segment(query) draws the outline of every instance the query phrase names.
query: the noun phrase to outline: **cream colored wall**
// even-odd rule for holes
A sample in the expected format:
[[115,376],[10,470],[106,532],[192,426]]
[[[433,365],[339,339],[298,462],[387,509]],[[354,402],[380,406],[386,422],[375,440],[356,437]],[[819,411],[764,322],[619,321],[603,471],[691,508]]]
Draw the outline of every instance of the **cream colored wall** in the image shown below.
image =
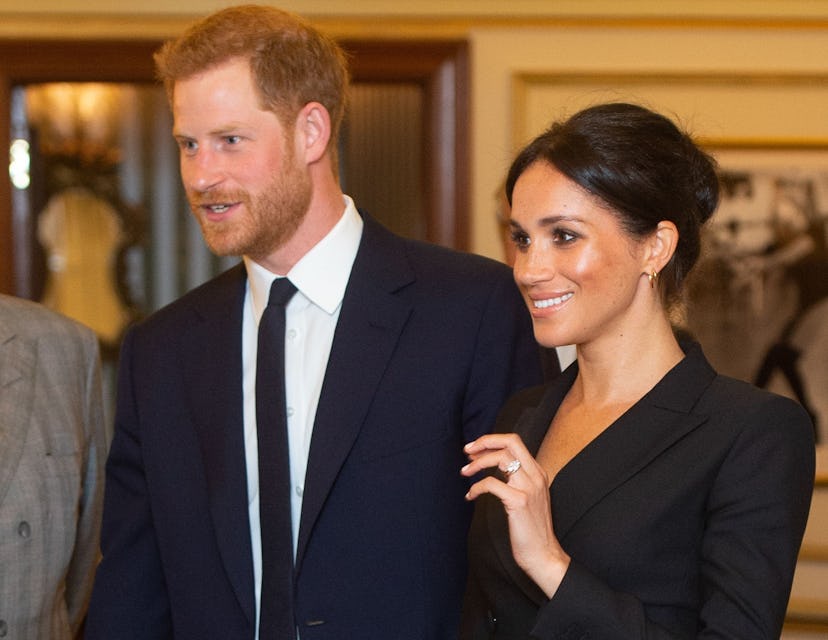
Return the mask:
[[[727,16],[824,18],[826,3],[822,0],[622,0],[495,0],[399,0],[392,2],[385,0],[281,0],[273,4],[308,15],[437,16],[474,16],[493,15],[514,17],[527,16],[633,16],[652,15],[661,17],[699,15],[721,17]],[[172,3],[167,0],[144,0],[140,3],[105,0],[0,0],[0,13],[51,13],[148,14],[153,13],[176,14],[198,14],[232,3],[225,0],[182,0]]]

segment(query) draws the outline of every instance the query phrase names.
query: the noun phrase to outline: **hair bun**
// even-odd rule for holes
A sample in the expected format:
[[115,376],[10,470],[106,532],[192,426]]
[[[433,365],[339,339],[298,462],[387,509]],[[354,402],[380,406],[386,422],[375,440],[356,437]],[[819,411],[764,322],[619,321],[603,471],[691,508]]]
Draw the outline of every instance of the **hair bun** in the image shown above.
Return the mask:
[[699,224],[703,225],[713,214],[718,206],[719,200],[719,180],[717,172],[717,163],[712,156],[696,147],[694,143],[690,141],[691,148],[694,158],[690,164],[696,202],[696,210]]

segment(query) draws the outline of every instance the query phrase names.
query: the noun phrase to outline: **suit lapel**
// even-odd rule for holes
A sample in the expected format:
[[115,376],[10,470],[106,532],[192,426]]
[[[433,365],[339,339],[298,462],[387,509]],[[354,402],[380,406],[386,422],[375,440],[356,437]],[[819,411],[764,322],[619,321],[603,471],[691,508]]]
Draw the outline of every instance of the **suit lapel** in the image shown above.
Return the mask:
[[[554,528],[559,540],[566,546],[565,538],[580,518],[618,487],[649,464],[667,448],[706,421],[708,416],[692,412],[697,400],[717,375],[704,357],[699,346],[693,343],[686,350],[686,357],[642,399],[576,456],[558,473],[550,489]],[[577,375],[578,367],[576,362],[552,382],[537,407],[525,411],[516,428],[530,452],[536,455],[552,419]],[[492,540],[502,565],[528,596],[538,603],[545,601],[545,595],[514,561],[508,535],[503,535],[508,529],[504,509],[499,504],[487,509],[488,524]]]
[[616,488],[649,464],[670,446],[707,421],[709,416],[695,413],[693,409],[699,397],[711,383],[716,375],[702,354],[699,346],[694,344],[688,350],[685,358],[646,395],[592,442],[560,471],[552,486],[552,500],[556,534],[562,541],[582,516]]
[[366,217],[363,235],[345,294],[324,379],[314,424],[307,469],[297,552],[297,572],[300,567],[309,538],[326,499],[356,439],[367,414],[376,389],[411,311],[411,305],[395,293],[413,281],[414,277],[399,246],[400,241]]
[[[527,406],[515,426],[515,432],[519,434],[530,453],[536,455],[554,414],[571,386],[577,374],[577,363],[568,368],[550,383],[537,406]],[[505,511],[498,498],[490,496],[482,496],[490,502],[485,510],[491,540],[502,567],[508,572],[514,582],[534,601],[540,603],[546,599],[543,592],[516,563],[513,557]]]
[[29,384],[34,378],[37,355],[36,344],[23,340],[4,324],[0,324],[0,502],[1,505],[18,466],[27,435],[33,406],[34,384]]
[[208,293],[193,300],[194,320],[184,340],[182,359],[190,409],[202,452],[210,507],[219,549],[228,575],[240,604],[252,623],[255,617],[244,440],[241,336],[246,277],[243,265],[239,265],[224,274],[211,286]]

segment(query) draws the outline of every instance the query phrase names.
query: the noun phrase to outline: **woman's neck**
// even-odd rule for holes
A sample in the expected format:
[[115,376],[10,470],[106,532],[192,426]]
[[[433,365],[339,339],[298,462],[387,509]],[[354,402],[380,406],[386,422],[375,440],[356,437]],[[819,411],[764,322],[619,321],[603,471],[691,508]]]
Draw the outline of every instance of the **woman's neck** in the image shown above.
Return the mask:
[[570,393],[580,400],[594,406],[625,404],[633,404],[657,384],[684,356],[666,317],[660,317],[644,328],[626,335],[604,336],[600,340],[578,346],[579,373]]

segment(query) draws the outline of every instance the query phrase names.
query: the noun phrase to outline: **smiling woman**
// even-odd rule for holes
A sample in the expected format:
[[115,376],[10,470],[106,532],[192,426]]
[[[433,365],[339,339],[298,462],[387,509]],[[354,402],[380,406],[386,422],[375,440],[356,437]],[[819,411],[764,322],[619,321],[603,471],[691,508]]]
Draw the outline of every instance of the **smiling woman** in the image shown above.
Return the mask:
[[[644,268],[645,252],[652,248],[624,234],[617,215],[611,212],[601,201],[567,178],[547,162],[538,162],[529,166],[517,180],[513,189],[511,225],[517,249],[514,267],[515,278],[526,298],[534,323],[536,339],[545,346],[588,343],[600,332],[605,332],[629,313],[632,305],[639,300],[640,314],[652,314],[653,297],[637,296],[638,276]],[[675,228],[668,230],[666,226],[653,239],[668,243],[666,250],[675,242]],[[659,271],[661,267],[654,267],[648,272]]]
[[667,118],[637,105],[612,103],[590,107],[551,127],[518,153],[507,180],[516,250],[515,277],[531,314],[537,339],[546,346],[575,342],[578,360],[544,388],[514,396],[501,415],[521,416],[516,424],[501,420],[495,432],[465,445],[470,462],[461,471],[470,478],[487,471],[466,496],[477,503],[470,538],[470,577],[463,631],[465,638],[645,637],[687,638],[705,635],[769,639],[779,638],[815,479],[813,429],[806,411],[797,403],[716,373],[693,340],[676,340],[669,311],[680,299],[683,282],[699,256],[700,230],[718,204],[718,181],[713,161]]

